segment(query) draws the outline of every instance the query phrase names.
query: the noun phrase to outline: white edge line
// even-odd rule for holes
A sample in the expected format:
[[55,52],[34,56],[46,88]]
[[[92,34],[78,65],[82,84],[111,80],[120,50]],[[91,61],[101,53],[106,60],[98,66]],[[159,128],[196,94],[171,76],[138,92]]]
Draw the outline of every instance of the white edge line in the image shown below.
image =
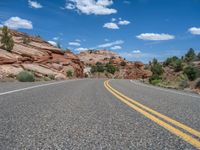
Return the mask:
[[134,84],[139,85],[146,87],[148,87],[156,89],[163,91],[170,92],[176,94],[178,94],[186,96],[190,96],[196,98],[200,98],[200,96],[193,95],[188,93],[189,94],[187,94],[180,92],[167,89],[165,89],[161,88],[148,85],[146,85],[142,83],[138,83],[132,80],[129,81]]
[[37,85],[28,87],[15,90],[5,92],[1,93],[0,92],[0,96],[4,95],[18,92],[27,90],[36,88],[41,87],[47,86],[50,85],[54,85],[67,82],[74,81],[78,81],[76,80],[66,80],[64,81],[56,82],[44,84]]

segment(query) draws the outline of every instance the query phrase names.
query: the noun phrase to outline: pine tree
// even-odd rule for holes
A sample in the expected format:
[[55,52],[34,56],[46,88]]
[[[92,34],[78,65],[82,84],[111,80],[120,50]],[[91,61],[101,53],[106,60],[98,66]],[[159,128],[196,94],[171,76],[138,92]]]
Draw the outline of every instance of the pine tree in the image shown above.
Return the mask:
[[12,51],[14,44],[14,42],[12,38],[12,35],[11,35],[9,30],[8,27],[4,26],[2,29],[2,36],[1,41],[2,47],[1,48],[10,52]]

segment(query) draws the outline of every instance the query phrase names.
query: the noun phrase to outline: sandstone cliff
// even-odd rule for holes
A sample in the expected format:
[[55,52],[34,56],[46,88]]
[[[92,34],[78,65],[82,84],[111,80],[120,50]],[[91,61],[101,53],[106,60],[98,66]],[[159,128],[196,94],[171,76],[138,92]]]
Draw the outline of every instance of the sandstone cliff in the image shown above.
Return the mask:
[[[35,76],[39,78],[40,78],[51,75],[54,75],[56,79],[66,79],[66,72],[70,69],[73,73],[74,77],[83,77],[83,71],[84,65],[77,56],[70,52],[69,51],[65,52],[58,48],[53,46],[39,37],[30,36],[24,33],[19,32],[12,30],[10,30],[12,37],[13,35],[14,45],[13,49],[11,52],[7,52],[7,51],[0,48],[0,79],[2,79],[8,77],[14,77],[20,72],[24,70],[28,70],[34,72]],[[1,31],[0,30],[0,39],[2,35]]]

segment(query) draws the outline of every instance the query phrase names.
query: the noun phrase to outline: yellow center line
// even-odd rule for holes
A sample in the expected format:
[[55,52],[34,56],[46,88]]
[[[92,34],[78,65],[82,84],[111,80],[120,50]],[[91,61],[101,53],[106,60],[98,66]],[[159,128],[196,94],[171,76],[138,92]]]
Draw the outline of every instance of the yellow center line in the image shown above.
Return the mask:
[[179,127],[194,135],[198,137],[200,137],[200,132],[179,122],[164,115],[150,108],[145,106],[134,100],[126,96],[113,88],[109,85],[109,81],[106,82],[106,83],[109,88],[122,97],[131,102],[142,108],[155,115],[175,125],[178,127]]
[[200,148],[200,141],[199,141],[191,136],[183,132],[167,123],[161,120],[155,116],[154,116],[146,111],[140,108],[124,98],[124,97],[119,94],[113,90],[111,89],[114,89],[109,87],[111,87],[108,83],[108,81],[106,81],[105,80],[104,85],[106,89],[120,100],[129,106],[142,114],[154,122],[158,124],[166,129],[172,133],[178,136],[187,142],[194,146],[198,148]]

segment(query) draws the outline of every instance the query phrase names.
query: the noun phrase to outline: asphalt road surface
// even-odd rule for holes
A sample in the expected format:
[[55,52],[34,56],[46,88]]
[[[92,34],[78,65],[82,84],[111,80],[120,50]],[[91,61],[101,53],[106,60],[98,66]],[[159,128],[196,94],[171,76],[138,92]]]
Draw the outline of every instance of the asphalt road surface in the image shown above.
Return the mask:
[[133,149],[172,150],[177,149],[181,150],[196,149],[200,148],[200,96],[195,94],[187,93],[171,90],[167,90],[144,85],[136,81],[124,80],[112,80],[108,81],[101,79],[84,79],[82,80],[76,80],[55,82],[33,83],[0,83],[0,150],[49,149],[56,149],[60,150],[71,149],[83,149],[87,150],[98,149],[123,149]]

